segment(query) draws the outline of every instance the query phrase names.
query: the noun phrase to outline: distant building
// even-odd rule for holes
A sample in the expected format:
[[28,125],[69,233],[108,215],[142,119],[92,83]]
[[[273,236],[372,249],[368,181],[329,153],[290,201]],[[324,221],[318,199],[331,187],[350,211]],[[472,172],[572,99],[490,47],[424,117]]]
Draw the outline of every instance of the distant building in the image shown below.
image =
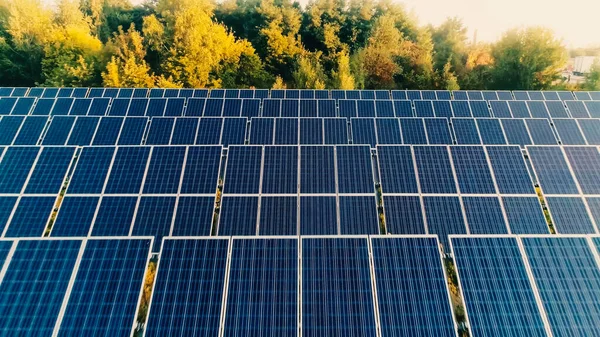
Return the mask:
[[592,66],[595,60],[599,60],[600,62],[600,58],[593,56],[580,56],[573,59],[573,73],[576,75],[583,75],[589,73]]

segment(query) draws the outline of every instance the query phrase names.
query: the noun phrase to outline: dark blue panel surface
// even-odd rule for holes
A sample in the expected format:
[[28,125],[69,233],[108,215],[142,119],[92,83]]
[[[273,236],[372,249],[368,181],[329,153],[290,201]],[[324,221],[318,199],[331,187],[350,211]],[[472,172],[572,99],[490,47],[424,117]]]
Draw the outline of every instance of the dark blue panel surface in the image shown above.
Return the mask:
[[[110,116],[125,116],[128,114],[128,110],[132,102],[132,99],[113,99],[110,110],[108,114]],[[143,99],[144,100],[134,100],[133,102],[137,103],[131,107],[131,111],[130,116],[142,116],[144,115],[147,103],[147,100]],[[143,103],[143,109],[141,106],[139,103]]]
[[175,121],[175,118],[164,118],[156,117],[151,119],[151,121],[145,144],[150,145],[169,145],[171,137]]
[[46,226],[55,203],[56,197],[21,197],[8,227],[5,233],[5,237],[41,237],[44,233]]
[[589,118],[590,116],[588,111],[583,102],[579,101],[565,101],[566,106],[569,110],[570,114],[573,118]]
[[127,117],[124,121],[120,135],[117,144],[120,145],[138,145],[142,144],[142,140],[148,123],[148,117]]
[[313,144],[323,144],[324,142],[323,122],[322,119],[312,118],[300,118],[299,125],[300,144],[304,145]]
[[[512,118],[511,110],[509,104],[513,105],[514,104],[521,104],[518,102],[496,101],[489,101],[492,110],[493,116],[493,117],[498,118]],[[519,107],[517,106],[516,116],[523,117],[522,114],[519,114]],[[524,115],[527,116],[528,118],[528,115]]]
[[568,118],[570,117],[566,110],[563,102],[561,101],[545,101],[546,105],[548,109],[549,114],[551,118]]
[[40,148],[34,147],[9,147],[5,152],[0,163],[0,193],[10,193],[17,194],[21,192],[28,177],[31,169],[40,151]]
[[338,221],[337,202],[335,196],[321,196],[317,197],[307,196],[300,196],[300,235],[334,235],[338,234]]
[[217,235],[223,236],[242,235],[257,235],[258,197],[239,197],[223,196],[222,201]]
[[11,114],[14,115],[28,115],[30,112],[32,107],[35,102],[35,98],[30,98],[22,97],[17,100],[17,101],[12,110]]
[[564,149],[565,153],[577,180],[584,194],[600,194],[600,172],[598,169],[600,166],[600,154],[597,148],[593,147],[565,147]]
[[533,144],[524,121],[523,119],[500,119],[501,123],[508,142],[510,144],[515,145],[519,145],[522,147]]
[[451,121],[453,129],[457,144],[468,145],[481,144],[479,133],[475,120],[470,118],[453,118]]
[[473,117],[478,118],[487,117],[491,117],[490,110],[489,112],[488,103],[485,101],[469,101],[470,106],[472,114]]
[[247,122],[246,118],[224,118],[223,122],[223,126],[221,138],[221,143],[224,147],[228,147],[229,145],[244,144],[246,137],[246,128]]
[[524,103],[526,103],[528,108],[531,113],[531,116],[512,113],[515,118],[527,118],[531,117],[538,118],[550,118],[547,107],[546,106],[544,101],[528,101]]
[[398,119],[394,118],[376,118],[375,122],[377,134],[377,138],[378,144],[402,144],[402,137],[399,123]]
[[183,116],[183,110],[185,102],[185,98],[169,98],[166,105],[165,109],[164,116]]
[[600,145],[600,119],[578,119],[577,121],[579,124],[581,130],[587,141],[587,144],[592,145]]
[[92,142],[92,145],[116,145],[121,129],[124,119],[125,118],[119,117],[102,117],[99,124]]
[[195,144],[200,145],[216,145],[220,144],[222,130],[222,126],[223,118],[207,118],[205,117],[200,119],[198,126],[198,129],[195,141]]
[[298,186],[298,147],[294,146],[266,146],[264,149],[264,156],[262,174],[262,188],[261,190],[263,194],[296,194]]
[[557,145],[558,143],[556,137],[555,137],[550,124],[547,119],[525,119],[526,125],[532,140],[533,144],[538,145]]
[[199,121],[199,118],[193,118],[176,118],[173,133],[171,137],[171,145],[194,145]]
[[[14,207],[17,201],[17,197],[15,196],[10,197],[6,196],[4,197],[0,197],[0,233],[4,231],[5,228],[12,213]],[[4,263],[1,251],[2,249],[2,242],[0,242],[0,266]]]
[[375,112],[375,101],[371,100],[358,100],[357,103],[357,113],[358,117],[375,117],[376,113]]
[[448,124],[448,119],[444,118],[424,118],[424,121],[427,134],[428,142],[430,144],[437,144],[435,145],[444,144],[451,144],[453,143]]
[[556,146],[529,146],[527,150],[530,159],[536,172],[539,184],[545,194],[579,194],[578,189],[562,151],[560,147]]
[[411,145],[416,144],[428,144],[427,137],[425,130],[425,126],[422,118],[399,118],[402,135],[404,145],[405,144]]
[[217,182],[219,175],[219,171],[221,159],[221,147],[217,146],[196,146],[194,147],[189,147],[184,171],[181,189],[181,194],[214,194],[216,191]]
[[203,116],[206,100],[207,99],[199,98],[190,98],[188,101],[187,108],[186,106],[185,116],[186,116],[193,117],[191,116],[198,117]]
[[300,149],[300,193],[336,193],[336,188],[334,154],[334,146],[302,146]]
[[75,151],[75,147],[44,147],[41,152],[25,189],[24,193],[31,194],[57,194],[60,190],[74,155]]
[[385,224],[388,234],[425,234],[425,229],[420,198],[417,196],[390,196],[384,195],[384,201]]
[[377,149],[380,175],[382,190],[385,193],[418,193],[418,190],[411,150],[410,146],[379,146]]
[[377,234],[379,234],[379,226],[376,201],[373,196],[339,196],[340,225],[341,235]]
[[55,103],[50,114],[50,115],[54,116],[61,115],[68,115],[74,100],[73,98],[57,98]]
[[595,234],[596,230],[589,216],[582,198],[578,197],[546,197],[547,206],[553,221],[557,233],[564,234]]
[[172,233],[173,236],[209,236],[211,233],[211,228],[213,220],[215,202],[215,198],[212,196],[210,197],[179,197],[177,207],[176,215],[173,226]]
[[394,105],[395,115],[397,117],[404,117],[408,118],[410,117],[414,117],[411,101],[407,100],[401,100],[399,101],[393,101]]
[[149,99],[147,111],[146,109],[146,116],[151,117],[159,117],[164,115],[167,99],[157,98],[152,98],[154,99]]
[[492,176],[483,147],[477,146],[454,146],[450,148],[457,178],[461,194],[495,194],[496,192]]
[[138,196],[134,197],[103,197],[100,203],[92,232],[92,236],[128,236],[131,228],[132,222],[138,201]]
[[416,117],[435,117],[435,114],[433,108],[432,101],[426,100],[416,100],[414,101],[413,101],[415,109]]
[[318,101],[316,100],[300,100],[299,115],[301,117],[317,117],[318,115]]
[[282,100],[281,105],[281,117],[299,118],[299,100],[295,100],[285,99],[287,100]]
[[280,117],[281,115],[281,100],[279,99],[267,99],[263,100],[263,107],[261,117]]
[[31,114],[34,115],[43,115],[45,116],[50,115],[50,112],[56,100],[54,99],[40,98],[37,102]]
[[13,141],[23,122],[24,118],[20,116],[3,116],[0,122],[0,145],[11,145]]
[[356,102],[356,100],[339,100],[339,117],[351,118],[352,117],[358,117]]
[[274,144],[281,145],[293,145],[298,144],[299,139],[298,136],[298,130],[299,126],[297,118],[277,118],[275,121],[275,127]]
[[423,204],[425,211],[428,233],[438,235],[439,241],[443,244],[445,251],[449,251],[449,242],[448,235],[455,234],[467,234],[465,223],[459,198],[457,197],[441,197],[435,196],[433,197],[423,197]]
[[451,101],[451,103],[453,111],[453,116],[456,117],[466,117],[468,118],[473,117],[472,116],[468,102],[469,101]]
[[508,234],[507,227],[502,212],[501,206],[498,198],[494,196],[495,197],[464,197],[462,198],[470,234]]
[[435,117],[440,117],[449,118],[453,117],[452,107],[451,106],[450,101],[433,101],[433,105],[435,114]]
[[477,124],[483,144],[488,145],[496,145],[507,144],[502,128],[498,119],[476,119]]
[[336,151],[338,179],[338,189],[339,193],[373,193],[374,189],[370,148],[367,146],[337,146]]
[[318,116],[321,117],[337,117],[336,107],[335,100],[319,100],[317,101],[318,107]]
[[330,144],[334,145],[341,144],[348,144],[348,129],[346,119],[342,118],[323,118],[324,136],[325,144]]
[[140,199],[131,236],[155,236],[152,252],[159,252],[161,246],[162,238],[170,234],[176,200],[176,197],[146,197],[142,196]]
[[110,103],[110,99],[106,98],[94,98],[91,105],[90,109],[88,112],[88,116],[102,116],[106,115],[107,110]]
[[395,117],[393,102],[390,100],[385,99],[387,100],[379,100],[375,101],[376,111],[376,116],[381,118],[382,117]]
[[14,141],[13,145],[37,145],[37,144],[46,125],[48,120],[46,116],[27,116],[24,121]]
[[99,117],[82,117],[77,118],[74,125],[66,145],[86,146],[91,145],[91,143],[94,135],[99,123]]
[[99,197],[80,197],[67,196],[63,200],[60,206],[60,210],[52,227],[51,236],[56,237],[83,237],[88,236],[96,210],[99,199]]
[[548,226],[543,212],[537,196],[531,197],[503,197],[502,199],[509,225],[513,234],[548,234],[549,232]]
[[181,174],[184,162],[186,148],[182,146],[173,146],[171,147],[154,147],[153,149],[144,184],[143,193],[148,194],[174,194],[178,193],[181,179]]
[[446,146],[413,146],[415,160],[422,193],[457,193],[456,186],[452,170],[448,151]]
[[141,117],[146,115],[146,111],[148,108],[148,104],[149,100],[144,98],[140,99],[133,99],[131,100],[131,104],[129,104],[129,108],[127,108],[127,116],[132,117]]
[[70,181],[67,192],[70,194],[98,194],[102,192],[107,174],[110,167],[115,147],[87,147],[83,149],[79,155],[75,169]]
[[258,117],[260,114],[260,105],[261,101],[257,99],[244,99],[242,103],[241,114],[242,117],[250,118],[254,117]]
[[110,175],[106,186],[105,193],[112,194],[138,194],[141,190],[141,186],[145,171],[150,151],[150,147],[119,147],[115,156]]
[[262,196],[260,202],[260,214],[258,235],[298,235],[298,201],[296,196],[291,197],[285,196],[278,196],[274,197]]
[[498,192],[502,194],[536,194],[520,149],[515,146],[488,146],[486,148],[497,184]]
[[351,122],[352,132],[353,144],[362,145],[370,145],[371,147],[375,147],[377,143],[377,139],[374,120],[373,118],[352,118]]
[[260,177],[263,151],[261,146],[236,146],[229,148],[225,176],[224,189],[224,193],[241,194],[246,194],[259,193],[260,187]]
[[562,145],[586,145],[586,141],[575,119],[554,119],[553,123],[559,137]]
[[250,144],[257,145],[262,145],[273,144],[274,136],[275,118],[252,118],[250,129]]
[[75,122],[75,117],[65,116],[54,116],[46,132],[43,140],[41,145],[65,145],[68,137]]

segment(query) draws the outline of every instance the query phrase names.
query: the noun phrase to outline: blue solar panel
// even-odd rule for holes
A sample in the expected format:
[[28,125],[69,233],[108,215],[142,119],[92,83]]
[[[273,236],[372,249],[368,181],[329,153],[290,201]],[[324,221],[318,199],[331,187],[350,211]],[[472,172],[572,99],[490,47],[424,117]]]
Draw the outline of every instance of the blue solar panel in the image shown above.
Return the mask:
[[217,146],[194,146],[188,148],[186,161],[180,194],[215,194],[216,188],[219,175],[219,171],[221,158],[221,147]]
[[378,117],[395,117],[393,101],[386,99],[384,100],[379,100],[375,101],[376,111],[377,118]]
[[596,197],[587,197],[589,198],[585,198],[585,200],[587,204],[592,218],[597,225],[600,224],[600,198]]
[[490,104],[493,115],[493,117],[498,118],[512,118],[511,109],[509,106],[510,103],[512,105],[519,102],[496,101],[490,101],[489,104]]
[[384,193],[418,193],[418,189],[416,179],[412,157],[411,148],[408,146],[378,146],[377,150],[381,183],[381,188]]
[[447,90],[436,90],[435,92],[438,100],[451,100],[451,92]]
[[[88,95],[88,97],[102,97],[103,94],[105,90],[104,88],[90,88]],[[31,94],[31,91],[30,92]]]
[[146,140],[146,145],[169,145],[171,137],[175,121],[175,118],[164,118],[156,117],[152,118]]
[[429,144],[451,144],[453,143],[448,124],[448,120],[445,118],[424,118],[425,127],[427,132],[427,136]]
[[318,99],[329,99],[329,90],[315,90],[315,98]]
[[227,89],[226,88],[224,97],[229,98],[238,98],[240,94],[240,90],[238,89]]
[[24,121],[14,141],[13,145],[37,145],[41,135],[46,125],[48,120],[46,117],[34,116],[27,116]]
[[[12,213],[14,207],[17,201],[17,196],[10,197],[4,196],[6,197],[0,197],[0,235],[4,230]],[[4,257],[2,247],[3,242],[0,240],[0,265],[4,264]]]
[[119,147],[116,153],[106,187],[105,193],[110,194],[136,194],[140,193],[147,162],[149,157],[150,147]]
[[589,216],[584,203],[582,199],[578,197],[546,197],[546,200],[551,217],[557,233],[566,234],[593,234],[597,232]]
[[110,147],[85,147],[79,155],[75,170],[69,183],[68,194],[97,194],[102,192],[105,180],[109,170],[114,152],[114,148]]
[[297,335],[298,325],[298,243],[296,239],[237,239],[232,241],[231,262],[229,270],[229,276],[224,333],[228,335],[278,335],[293,336]]
[[40,149],[36,147],[9,147],[4,154],[0,163],[0,193],[10,193],[17,194],[21,192],[29,175],[29,173],[38,155]]
[[411,100],[421,100],[422,98],[422,96],[421,91],[417,90],[407,90],[406,93],[408,99]]
[[5,231],[4,237],[40,237],[44,234],[50,215],[55,204],[56,196],[50,197],[21,197],[15,210],[8,227]]
[[334,145],[341,144],[348,144],[348,129],[346,120],[343,118],[325,118],[323,120],[324,136],[325,144],[330,144]]
[[91,145],[91,143],[94,135],[99,123],[99,117],[78,117],[74,125],[66,145],[86,146]]
[[554,119],[552,121],[554,125],[556,131],[560,139],[562,145],[586,145],[586,140],[585,140],[576,120],[572,119]]
[[293,145],[298,144],[299,140],[298,138],[299,120],[296,118],[276,118],[275,121],[275,133],[274,144],[281,145]]
[[589,92],[589,94],[592,100],[596,101],[600,101],[600,91],[591,91],[593,92]]
[[50,115],[54,116],[59,115],[68,115],[74,100],[73,98],[60,98],[56,99],[55,103],[50,113]]
[[535,145],[555,145],[558,143],[556,137],[555,137],[548,119],[525,119],[526,125],[532,140]]
[[92,145],[114,145],[116,144],[123,124],[124,118],[120,117],[102,117],[99,124],[92,142]]
[[341,234],[345,235],[372,234],[379,234],[379,227],[376,201],[373,196],[339,196],[340,224]]
[[532,163],[535,169],[539,184],[545,194],[579,194],[578,189],[562,151],[560,147],[556,146],[551,147],[547,146],[529,146],[527,150]]
[[567,100],[573,100],[574,98],[572,92],[568,91],[561,91],[557,92],[558,96],[559,96],[560,100],[566,101]]
[[88,112],[88,116],[104,116],[106,113],[108,109],[108,105],[110,104],[110,99],[104,98],[94,98],[91,105],[90,109]]
[[600,118],[600,102],[585,101],[587,102],[583,102],[587,109],[590,115],[590,117],[595,118]]
[[5,261],[13,245],[13,241],[9,241],[7,240],[5,241],[0,241],[0,265],[4,265],[5,263]]
[[174,211],[176,201],[176,197],[154,197],[142,196],[139,202],[131,235],[136,236],[155,236],[152,252],[158,252],[161,247],[162,238],[170,234]]
[[510,144],[515,145],[519,145],[523,147],[527,145],[531,145],[532,143],[529,133],[525,124],[524,119],[500,119],[501,123],[508,142]]
[[80,197],[67,196],[63,200],[60,206],[60,210],[52,227],[51,236],[56,237],[83,237],[88,236],[94,217],[98,203],[100,197]]
[[289,100],[282,100],[281,103],[281,117],[285,117],[298,118],[299,116],[299,100],[291,100],[287,99]]
[[532,100],[526,91],[513,91],[513,94],[515,98],[515,100],[523,101],[527,101]]
[[258,235],[298,235],[298,201],[296,196],[291,197],[287,196],[278,196],[274,197],[270,196],[262,196],[260,202],[260,214]]
[[578,182],[583,194],[600,194],[600,173],[597,168],[600,167],[600,154],[595,147],[565,147],[564,150]]
[[195,144],[202,145],[216,145],[220,144],[222,130],[222,126],[223,118],[212,118],[202,117],[199,122],[197,134],[195,140]]
[[46,147],[42,149],[35,166],[26,186],[24,193],[31,194],[55,194],[59,192],[62,186],[75,152],[75,147]]
[[307,99],[315,99],[315,90],[300,90],[300,98]]
[[[434,238],[371,238],[373,254],[374,270],[377,288],[377,295],[382,336],[440,336],[448,337],[456,335],[452,312],[449,300],[445,276],[439,254],[438,241]],[[402,259],[397,256],[411,256],[412,258]]]
[[140,145],[142,141],[148,122],[148,117],[126,117],[124,121],[117,144],[120,145]]
[[199,121],[199,118],[189,118],[186,117],[182,118],[176,118],[170,144],[175,145],[194,145]]
[[377,134],[377,140],[378,144],[402,144],[402,137],[399,123],[398,119],[394,118],[376,118],[375,122]]
[[501,206],[498,198],[494,196],[494,197],[462,197],[467,222],[471,234],[508,234],[507,226],[504,219]]
[[92,99],[84,98],[79,98],[74,100],[74,102],[68,115],[86,116],[90,108],[92,101]]
[[19,242],[13,256],[0,285],[0,311],[4,313],[3,318],[0,322],[0,330],[7,336],[25,335],[30,336],[48,336],[52,335],[76,262],[81,244],[80,240],[34,240]]
[[531,180],[521,152],[519,148],[514,146],[487,146],[487,151],[498,187],[500,194],[535,194]]
[[531,197],[502,197],[503,204],[506,214],[508,223],[513,234],[549,234],[548,226],[541,206],[537,197],[533,196]]
[[130,232],[131,227],[138,201],[138,197],[108,197],[104,196],[102,199],[98,208],[97,214],[92,231],[92,236],[128,236]]
[[279,99],[264,99],[263,102],[262,117],[280,117],[281,115],[281,100]]
[[257,235],[257,221],[258,197],[245,197],[223,196],[219,220],[218,233],[216,234],[222,236],[243,235]]
[[208,239],[202,240],[184,239],[180,240],[171,239],[165,240],[161,255],[161,261],[158,269],[145,333],[148,337],[169,335],[176,336],[200,335],[207,336],[214,336],[219,334],[225,276],[226,272],[229,240],[225,239]]
[[579,101],[565,101],[566,106],[569,110],[570,114],[573,118],[590,118],[590,116],[583,102]]
[[451,121],[453,129],[457,144],[481,144],[481,142],[478,129],[474,119],[468,118],[453,118]]
[[413,148],[421,190],[422,193],[457,193],[449,156],[446,146],[414,146]]
[[367,99],[371,100],[375,99],[375,92],[372,90],[361,90],[360,93],[360,98],[364,100]]
[[375,127],[374,118],[352,118],[351,122],[353,143],[354,144],[370,145],[371,147],[375,147],[377,143],[377,137]]
[[357,113],[358,117],[375,117],[376,113],[375,112],[375,101],[371,100],[358,100],[357,103]]
[[360,91],[358,90],[346,90],[346,98],[349,99],[360,99]]
[[120,88],[117,97],[130,98],[134,95],[133,94],[134,89],[132,88]]
[[104,90],[103,97],[109,97],[113,98],[117,96],[119,91],[119,89],[117,88],[107,88],[105,89]]
[[65,145],[75,121],[75,117],[61,116],[54,116],[46,132],[43,140],[41,145]]
[[407,99],[407,95],[406,91],[402,90],[392,90],[391,92],[393,101],[394,100],[405,100]]
[[224,118],[223,123],[223,128],[221,138],[221,143],[224,147],[228,147],[230,145],[240,144],[244,144],[246,137],[246,128],[247,122],[246,118]]
[[304,145],[315,144],[324,144],[323,126],[323,122],[321,119],[313,118],[300,118],[299,124],[300,144]]
[[144,184],[143,193],[148,194],[174,194],[178,193],[186,148],[181,146],[174,147],[154,147],[153,149]]
[[13,109],[18,99],[16,98],[11,98],[4,97],[0,98],[0,115],[9,115]]
[[566,110],[564,105],[562,101],[546,101],[545,103],[548,109],[551,118],[568,118],[570,117]]
[[[528,108],[525,102],[519,101],[508,101],[509,109],[508,114],[502,109],[498,109],[498,106],[496,106],[496,110],[494,110],[495,117],[502,118],[530,118],[531,116]],[[493,109],[495,104],[491,102]]]
[[339,100],[339,117],[344,117],[349,118],[354,117],[358,117],[357,109],[356,100]]
[[422,118],[400,118],[399,120],[404,144],[428,144],[425,128],[424,122]]
[[148,104],[148,106],[146,112],[146,116],[153,117],[157,117],[164,116],[167,99],[159,98],[152,98],[154,99],[149,99]]
[[185,116],[193,116],[198,117],[203,116],[204,109],[206,101],[206,99],[202,98],[189,98],[187,106],[185,112]]
[[[550,118],[550,116],[548,110],[544,101],[528,101],[526,102],[530,112],[531,112],[531,117],[536,118]],[[515,118],[529,118],[530,116],[524,116],[514,115]]]
[[438,235],[440,241],[447,251],[448,249],[448,235],[455,234],[467,234],[459,197],[432,196],[423,197],[423,203],[426,217],[428,233]]
[[263,151],[261,146],[233,146],[229,148],[225,174],[224,193],[243,194],[258,194],[260,189],[260,177]]
[[335,196],[321,196],[317,197],[307,196],[302,196],[300,199],[300,235],[333,235],[338,234],[337,211],[337,202]]
[[383,197],[384,203],[385,222],[387,233],[392,234],[425,234],[425,229],[420,198],[417,196],[388,196],[386,195]]
[[35,99],[34,98],[30,98],[20,97],[17,101],[12,110],[11,114],[14,115],[28,115],[30,112],[34,103],[35,103]]
[[573,93],[577,100],[591,100],[591,97],[588,92],[582,91],[574,91]]
[[450,148],[458,182],[461,194],[496,194],[494,183],[483,147],[477,146],[454,146]]
[[[30,89],[27,95],[27,96],[32,97],[41,97],[45,88],[39,87],[34,87]],[[103,88],[102,90],[104,90]]]
[[599,320],[600,312],[597,302],[600,286],[600,273],[592,253],[588,244],[584,238],[566,238],[523,238],[522,242],[540,295],[554,336],[590,336],[600,334]]
[[482,95],[484,100],[489,101],[493,100],[497,100],[499,99],[496,91],[482,91]]
[[144,115],[147,103],[147,100],[136,100],[132,101],[131,99],[113,99],[110,110],[108,114],[110,116],[127,116],[129,107],[133,103],[143,103],[143,109],[139,112],[141,104],[137,104],[131,107],[129,115],[132,116],[142,116]]
[[543,323],[520,251],[515,238],[452,238],[452,245],[454,254],[471,330],[474,336],[547,336]]
[[334,146],[302,146],[300,149],[300,193],[336,193],[335,177]]
[[262,188],[261,190],[263,194],[296,194],[298,185],[298,147],[294,146],[268,146],[264,148],[264,154],[262,180]]
[[338,180],[338,189],[339,193],[374,193],[374,186],[372,168],[371,154],[368,146],[338,146],[336,149],[337,164]]
[[512,93],[509,91],[496,91],[496,92],[498,95],[498,99],[503,100],[512,100],[514,99]]
[[397,101],[393,101],[394,105],[395,115],[397,117],[414,117],[411,101],[407,100],[401,100]]
[[167,101],[167,106],[166,104],[164,115],[167,116],[183,116],[183,107],[185,103],[185,98],[169,98]]
[[417,100],[413,101],[415,109],[416,117],[435,117],[435,113],[434,113],[432,101],[428,100]]
[[176,216],[173,224],[172,233],[173,236],[209,236],[211,233],[211,227],[213,219],[215,201],[215,197],[179,197],[177,205]]
[[165,89],[157,88],[153,88],[150,90],[149,97],[154,98],[163,97],[164,95]]
[[284,90],[285,96],[285,98],[289,99],[291,98],[296,99],[300,98],[300,90],[296,90],[288,89],[289,90]]
[[456,117],[472,117],[472,116],[470,108],[469,103],[468,101],[451,101],[451,104],[453,112],[453,116]]
[[23,122],[24,118],[20,116],[3,116],[0,120],[0,145],[11,145],[13,141]]
[[337,117],[336,107],[335,100],[319,100],[317,101],[318,107],[318,116],[321,117]]
[[261,101],[257,99],[245,99],[242,101],[241,116],[249,118],[253,117],[258,117],[260,114],[260,105]]
[[600,145],[600,119],[578,119],[577,121],[583,134],[587,140],[587,144],[592,145]]
[[273,144],[274,136],[274,132],[275,118],[252,118],[250,129],[250,144],[264,145],[265,144]]
[[490,110],[489,112],[488,103],[485,101],[469,101],[470,109],[471,107],[472,116],[476,118],[487,117],[491,117]]
[[447,101],[432,101],[435,114],[435,117],[439,117],[450,118],[453,116],[453,113],[451,105],[449,100]]
[[560,100],[558,93],[559,92],[553,91],[542,91],[543,96],[545,100]]
[[[376,336],[376,331],[369,258],[368,243],[366,238],[337,238],[313,239],[303,238],[302,243],[302,327],[304,336],[319,336],[335,334],[342,335]],[[360,310],[349,310],[357,305],[360,305]],[[352,259],[347,258],[352,255]]]
[[318,115],[318,104],[317,100],[302,100],[300,101],[299,112],[299,116],[302,117],[317,117]]
[[467,91],[467,95],[469,100],[483,100],[484,98],[481,91]]

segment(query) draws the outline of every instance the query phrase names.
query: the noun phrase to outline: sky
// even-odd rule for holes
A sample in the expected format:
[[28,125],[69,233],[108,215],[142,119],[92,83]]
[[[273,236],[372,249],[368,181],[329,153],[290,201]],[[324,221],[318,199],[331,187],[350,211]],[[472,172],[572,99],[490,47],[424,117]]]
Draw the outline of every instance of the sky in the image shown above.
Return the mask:
[[562,38],[567,47],[574,48],[600,44],[600,0],[459,0],[402,0],[408,10],[413,10],[419,19],[419,24],[440,24],[448,17],[457,16],[463,19],[463,23],[469,30],[469,37],[472,38],[475,30],[477,30],[478,41],[494,41],[501,37],[502,33],[510,28],[526,26],[540,25],[551,29],[556,33],[557,37]]

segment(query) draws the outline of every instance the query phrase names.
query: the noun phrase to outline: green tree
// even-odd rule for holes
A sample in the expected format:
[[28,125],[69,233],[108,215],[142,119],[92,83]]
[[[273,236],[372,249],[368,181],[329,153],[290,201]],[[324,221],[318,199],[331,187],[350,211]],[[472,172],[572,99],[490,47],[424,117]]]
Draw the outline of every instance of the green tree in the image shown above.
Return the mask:
[[442,72],[449,62],[451,71],[455,73],[460,73],[463,69],[465,63],[466,55],[467,30],[460,19],[456,18],[449,18],[439,26],[430,28],[432,37],[433,47],[433,64],[435,71]]
[[583,85],[583,89],[585,90],[594,91],[600,91],[600,59],[596,59],[592,65],[590,69],[590,71],[585,77],[585,81]]
[[333,88],[343,89],[350,90],[355,88],[355,83],[354,78],[351,72],[350,58],[347,53],[348,52],[343,51],[337,54],[337,69],[332,71],[331,80],[332,85],[330,86]]
[[296,70],[293,73],[293,77],[296,88],[303,89],[325,89],[325,84],[327,80],[326,76],[320,61],[321,55],[319,51],[315,53],[307,53],[298,57],[297,66]]

